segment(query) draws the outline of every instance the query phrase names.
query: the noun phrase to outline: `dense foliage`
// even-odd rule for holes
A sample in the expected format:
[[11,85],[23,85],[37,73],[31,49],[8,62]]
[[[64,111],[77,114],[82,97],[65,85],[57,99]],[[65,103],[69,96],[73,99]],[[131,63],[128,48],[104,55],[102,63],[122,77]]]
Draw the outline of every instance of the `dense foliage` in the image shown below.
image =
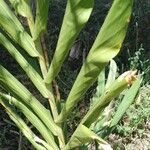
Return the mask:
[[[0,41],[7,50],[20,65],[22,69],[17,65],[18,71],[15,70],[16,66],[14,62],[9,65],[11,59],[5,52],[0,63],[22,81],[23,85],[3,67],[0,65],[1,103],[6,109],[11,118],[36,149],[71,149],[80,146],[82,150],[92,147],[84,143],[90,143],[92,139],[95,140],[94,147],[98,149],[98,144],[105,149],[110,148],[106,141],[102,140],[101,137],[111,141],[109,135],[115,132],[124,136],[131,135],[138,129],[140,120],[146,118],[148,123],[149,117],[141,110],[150,111],[145,107],[149,102],[149,96],[146,92],[146,99],[139,102],[141,104],[136,113],[136,105],[132,107],[131,103],[134,101],[136,96],[140,99],[137,93],[142,80],[143,87],[145,83],[148,85],[150,68],[149,67],[148,49],[148,45],[145,41],[149,38],[148,34],[149,26],[148,18],[149,16],[148,1],[144,3],[138,4],[143,1],[135,2],[131,21],[124,44],[122,44],[127,28],[125,20],[130,16],[131,10],[131,4],[126,2],[119,15],[117,7],[123,5],[121,1],[114,1],[113,7],[110,1],[96,1],[92,12],[93,1],[86,2],[82,1],[81,3],[68,1],[64,19],[63,18],[66,2],[57,0],[51,2],[49,14],[48,9],[47,1],[41,2],[37,0],[37,7],[31,11],[29,6],[25,2],[18,4],[11,0],[7,3],[12,6],[11,12],[7,7],[4,1],[0,2],[1,8],[6,10],[10,16],[0,11],[1,19]],[[115,80],[118,75],[128,69],[138,69],[140,74],[144,74],[144,80],[139,79],[135,81],[129,90],[125,91],[118,97],[119,93],[129,84],[131,84],[131,80],[135,80],[134,76],[135,72],[129,72]],[[130,105],[131,106],[126,115],[130,119],[131,129],[127,128],[125,124],[121,124],[114,128]],[[112,59],[119,51],[121,47],[122,52],[114,62]],[[128,83],[125,82],[117,83],[127,75],[131,75],[127,79]],[[38,130],[31,131],[28,127],[31,123]],[[144,33],[140,30],[143,30],[141,26],[142,18],[145,23]],[[48,15],[47,33],[42,36],[46,28],[47,20]],[[15,10],[19,20],[11,13]],[[103,25],[104,19],[110,8],[111,8],[108,15]],[[118,102],[110,101],[117,96]],[[27,74],[20,77],[18,73],[24,74],[23,69]],[[5,139],[5,134],[3,131],[1,141]],[[142,117],[131,118],[132,114]],[[87,6],[83,9],[79,9],[83,4]],[[146,11],[142,11],[141,7],[144,7]],[[110,104],[103,112],[103,110],[110,102]],[[40,132],[42,139],[38,138]],[[58,137],[58,141],[52,139]],[[118,14],[115,19],[114,14]],[[50,110],[50,114],[45,111]],[[36,14],[35,19],[32,15]],[[111,59],[110,65],[107,64]],[[8,26],[5,26],[5,20]],[[82,100],[82,103],[76,104]],[[25,115],[29,121],[26,121]],[[20,141],[22,136],[20,132]],[[25,88],[29,88],[30,92]],[[112,111],[114,115],[110,115]],[[84,19],[79,16],[84,16]],[[72,112],[74,106],[75,110]],[[19,140],[19,147],[21,143]],[[101,30],[98,29],[102,26]],[[146,122],[143,121],[142,125]],[[93,85],[96,80],[97,82]],[[93,86],[89,89],[92,84]],[[36,136],[37,131],[39,132]]]

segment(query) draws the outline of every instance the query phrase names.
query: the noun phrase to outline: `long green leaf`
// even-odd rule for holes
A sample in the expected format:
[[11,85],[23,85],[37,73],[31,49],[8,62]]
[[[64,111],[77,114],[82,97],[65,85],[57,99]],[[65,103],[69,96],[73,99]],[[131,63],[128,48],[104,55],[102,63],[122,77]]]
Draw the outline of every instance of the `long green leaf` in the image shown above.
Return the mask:
[[65,14],[58,41],[55,53],[50,67],[47,75],[45,78],[45,82],[48,84],[50,84],[55,77],[56,77],[59,72],[63,62],[68,54],[71,47],[72,47],[73,43],[79,34],[81,30],[85,25],[89,18],[92,11],[93,7],[94,0],[68,0]]
[[85,62],[81,69],[79,74],[73,86],[62,111],[57,120],[57,122],[61,122],[65,120],[70,113],[73,108],[81,98],[87,90],[94,82],[97,78],[99,74],[110,60],[117,55],[121,47],[123,41],[125,37],[130,17],[132,9],[133,1],[134,0],[128,0],[124,1],[120,0],[114,0],[114,2],[109,12],[101,29],[94,43],[92,48],[89,53]]
[[29,60],[25,58],[19,51],[19,50],[14,47],[11,43],[4,35],[0,33],[0,43],[4,45],[2,46],[5,46],[8,51],[12,56],[16,60],[26,73],[36,87],[39,91],[45,98],[49,98],[51,106],[52,109],[55,110],[53,109],[57,110],[55,103],[55,99],[51,91],[48,90],[46,86],[41,77],[37,72],[32,66],[33,62],[31,61],[27,61]]
[[36,0],[36,14],[35,23],[34,32],[33,39],[36,40],[41,34],[43,32],[46,30],[48,17],[48,12],[50,1],[51,0]]
[[31,12],[30,4],[30,0],[9,0],[11,4],[14,8],[15,10],[18,14],[23,16],[24,17],[28,17],[28,14],[30,10]]
[[105,88],[107,89],[115,79],[116,77],[117,71],[117,67],[116,62],[112,59],[110,62],[109,72],[106,84],[106,87]]
[[49,64],[48,60],[45,58],[49,57],[47,55],[47,53],[43,47],[42,48],[41,40],[43,37],[42,33],[45,31],[46,31],[48,16],[48,12],[50,0],[36,0],[36,9],[35,24],[33,32],[33,39],[35,43],[36,47],[36,48],[40,54],[42,56],[39,58],[39,62],[42,73],[44,78],[46,77],[44,76],[46,76]]
[[41,145],[40,144],[39,139],[31,130],[22,119],[18,115],[13,109],[11,105],[6,101],[4,99],[0,98],[0,103],[5,107],[6,111],[10,117],[20,129],[22,132],[26,137],[32,144],[37,150],[47,150],[46,148]]
[[56,125],[53,120],[51,114],[50,116],[50,112],[37,100],[25,87],[14,77],[3,67],[0,64],[0,85],[4,87],[6,89],[16,98],[20,100],[32,109],[35,113],[43,122],[49,129],[53,134],[59,136],[62,142],[64,141],[62,134],[61,135],[62,131],[61,128]]
[[114,116],[111,121],[110,128],[116,125],[122,117],[128,108],[133,102],[134,101],[136,96],[141,84],[141,80],[139,78],[138,80],[134,82],[134,83],[128,91],[126,92],[124,97],[121,103],[117,109],[117,110]]
[[85,126],[84,125],[80,125],[77,130],[76,130],[67,144],[64,149],[64,150],[68,150],[73,149],[84,144],[91,142],[92,140],[96,140],[98,143],[100,148],[103,148],[103,150],[112,150],[112,149],[108,143],[102,139],[89,129]]
[[[73,144],[80,141],[77,141],[77,139],[84,138],[86,139],[86,136],[89,137],[85,134],[87,133],[82,133],[82,128],[81,130],[82,125],[86,126],[88,129],[94,121],[98,118],[101,111],[108,105],[111,100],[119,95],[129,84],[135,80],[135,72],[131,72],[133,71],[125,73],[122,75],[117,79],[114,82],[103,94],[100,98],[98,102],[97,100],[87,113],[81,121],[80,124],[75,131],[67,145],[69,145],[69,143],[74,142]],[[83,142],[82,140],[81,143]]]
[[106,89],[104,93],[101,96],[97,102],[95,103],[94,104],[90,109],[82,120],[81,123],[87,126],[88,127],[98,118],[101,111],[104,110],[105,107],[109,104],[111,100],[115,98],[125,89],[135,80],[135,73],[137,72],[132,71],[128,71],[124,73],[120,76],[110,85],[108,89]]
[[98,84],[96,88],[96,92],[93,97],[91,103],[92,106],[94,102],[95,103],[98,99],[99,100],[100,97],[103,93],[105,89],[105,69],[103,69],[99,75],[98,78],[98,83],[96,84]]
[[106,89],[115,81],[117,70],[117,66],[114,60],[112,59],[110,62],[109,72],[108,77],[106,82],[106,86],[105,83],[105,69],[102,71],[101,72],[98,77],[98,84],[96,88],[96,92],[92,99],[92,103],[93,102],[97,100],[99,100],[100,96],[102,95],[105,90]]
[[34,126],[35,127],[36,127],[39,132],[49,144],[50,146],[51,144],[51,149],[55,149],[55,150],[59,149],[54,141],[54,139],[52,135],[51,134],[51,133],[43,123],[34,113],[31,109],[31,108],[26,107],[25,105],[13,97],[9,95],[4,94],[0,92],[0,97],[9,102],[9,103],[14,105],[21,110],[21,111],[28,119]]
[[33,41],[29,34],[27,33],[19,21],[16,17],[12,12],[4,1],[5,0],[1,0],[0,3],[0,28],[1,26],[3,30],[4,29],[13,40],[26,50],[27,53],[33,57],[38,57],[39,55],[39,54],[36,49]]
[[31,4],[31,0],[9,0],[12,5],[17,13],[23,16],[24,17],[26,17],[30,28],[31,33],[33,36],[34,25],[34,21],[32,13]]
[[50,94],[49,94],[48,90],[47,90],[42,78],[40,76],[36,71],[30,64],[20,53],[11,43],[4,35],[0,33],[0,42],[8,51],[14,58],[19,64],[26,73],[31,80],[40,92],[45,98],[48,98]]
[[[104,78],[101,74],[105,74],[103,72],[103,70],[98,77],[98,84],[96,90],[96,94],[97,92],[96,97],[95,95],[92,99],[96,101],[98,101],[99,100],[101,95],[104,93],[105,89],[106,89],[115,81],[117,70],[117,66],[114,60],[112,59],[110,62],[109,68],[109,72],[108,77],[106,82],[106,86],[105,83],[105,76]],[[111,112],[109,110],[110,108],[108,107],[110,106],[106,107],[104,111],[94,123],[92,127],[93,127],[92,129],[96,132],[101,129],[102,125],[107,122],[108,117],[110,115],[108,115],[109,113],[107,112]],[[112,105],[111,102],[110,105]],[[107,113],[108,116],[106,116]]]

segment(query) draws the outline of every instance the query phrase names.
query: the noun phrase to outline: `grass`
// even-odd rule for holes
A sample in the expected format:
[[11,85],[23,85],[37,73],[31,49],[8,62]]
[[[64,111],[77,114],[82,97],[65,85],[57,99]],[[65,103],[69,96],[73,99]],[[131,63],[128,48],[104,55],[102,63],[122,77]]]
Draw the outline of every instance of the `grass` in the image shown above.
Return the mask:
[[144,85],[141,88],[140,92],[134,104],[132,104],[114,131],[114,133],[109,136],[109,140],[112,141],[114,149],[118,149],[119,150],[123,149],[128,150],[140,149],[148,150],[150,147],[150,127],[149,129],[150,121],[150,107],[149,109],[150,103],[150,85]]

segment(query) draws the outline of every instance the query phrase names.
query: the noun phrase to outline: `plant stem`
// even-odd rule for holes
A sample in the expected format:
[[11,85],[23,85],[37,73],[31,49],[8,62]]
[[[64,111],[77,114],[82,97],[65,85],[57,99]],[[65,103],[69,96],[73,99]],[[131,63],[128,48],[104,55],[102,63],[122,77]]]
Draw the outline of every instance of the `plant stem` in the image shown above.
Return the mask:
[[46,76],[47,72],[47,63],[44,56],[44,52],[42,47],[40,38],[38,38],[35,42],[35,44],[36,48],[40,55],[38,59],[41,70],[43,77],[44,78]]
[[[48,70],[49,63],[46,49],[44,50],[42,46],[41,42],[41,38],[38,38],[35,42],[36,47],[37,49],[40,54],[39,61],[40,66],[43,77],[43,79],[46,75]],[[49,99],[48,97],[48,101],[49,101],[52,112],[54,118],[58,116],[58,112],[57,107],[54,96],[53,95],[53,90],[51,85],[50,84],[47,88],[51,94],[50,95]],[[42,41],[43,44],[45,42],[43,41]]]
[[21,150],[22,148],[22,134],[20,130],[19,132],[19,139],[18,146],[18,150]]
[[[37,150],[47,150],[45,147],[39,144],[35,141],[35,137],[36,139],[37,137],[26,124],[20,117],[21,116],[16,115],[18,114],[14,112],[10,105],[10,104],[7,103],[0,98],[0,103],[5,107],[6,111],[10,117],[15,123],[23,133],[26,137],[32,144]],[[49,150],[51,150],[50,148]]]
[[[41,69],[43,77],[44,78],[48,71],[49,63],[48,55],[46,46],[44,38],[44,35],[42,35],[41,38],[40,38],[35,41],[36,47],[39,52],[41,56],[41,58],[39,58],[39,62]],[[58,117],[58,111],[56,102],[54,96],[52,85],[51,85],[47,86],[47,88],[49,92],[49,96],[48,100],[50,105],[51,110],[54,120]],[[64,135],[63,131],[61,130],[60,131],[60,137],[58,136],[59,143],[60,147],[64,147],[65,144]],[[54,89],[56,90],[56,98],[60,99],[60,95],[56,81],[53,82],[56,84],[52,84],[54,85]],[[60,130],[61,128],[61,124],[60,126],[59,124]]]

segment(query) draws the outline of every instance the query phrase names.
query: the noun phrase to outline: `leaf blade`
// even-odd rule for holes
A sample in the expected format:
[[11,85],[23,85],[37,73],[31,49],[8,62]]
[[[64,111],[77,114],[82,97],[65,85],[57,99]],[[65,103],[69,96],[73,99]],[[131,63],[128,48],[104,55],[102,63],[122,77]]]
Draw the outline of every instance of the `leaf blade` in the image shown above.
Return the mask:
[[117,66],[116,62],[112,59],[110,62],[110,65],[109,72],[106,84],[106,87],[105,88],[107,89],[115,79],[116,78],[117,70]]
[[31,109],[32,108],[28,108],[28,106],[26,106],[18,100],[13,97],[9,95],[4,94],[0,92],[0,97],[9,103],[17,107],[28,119],[41,134],[46,141],[51,145],[51,149],[50,147],[51,150],[52,148],[57,150],[58,148],[55,142],[54,143],[54,138],[50,131],[47,128],[43,123],[34,113]]
[[76,39],[79,34],[81,30],[85,25],[89,18],[93,8],[93,5],[94,1],[92,0],[68,0],[66,10],[64,17],[62,26],[59,37],[57,45],[54,56],[52,61],[47,75],[45,78],[45,83],[50,84],[52,81],[57,75],[61,68],[63,62],[68,54],[70,49],[73,44],[74,40]]
[[11,43],[1,32],[0,35],[0,42],[8,51],[12,56],[19,64],[26,73],[31,80],[40,92],[45,98],[48,98],[49,97],[49,93],[48,90],[47,90],[42,78],[41,77],[34,68],[30,64],[22,55]]
[[29,25],[30,31],[33,37],[34,23],[33,15],[32,12],[31,7],[30,3],[31,5],[31,0],[9,0],[12,5],[14,8],[16,12],[24,17],[26,17]]
[[17,113],[13,110],[11,105],[1,98],[0,97],[0,102],[4,107],[9,116],[21,130],[22,132],[26,137],[32,144],[37,150],[46,150],[46,148],[37,143],[35,140],[37,137],[26,124]]
[[2,0],[1,0],[0,5],[0,27],[5,30],[8,35],[17,43],[26,50],[26,51],[30,56],[34,57],[38,57],[39,55],[39,54],[36,49],[33,41],[29,34],[27,33],[19,21],[9,8],[6,3]]
[[[83,144],[91,142],[92,140],[96,140],[99,144],[99,148],[100,146],[102,149],[102,146],[104,150],[112,150],[112,149],[108,143],[102,139],[89,129],[85,126],[81,124],[74,133],[71,138],[67,144],[64,149],[65,150],[73,149]],[[105,147],[107,148],[104,148]]]
[[141,80],[139,79],[136,80],[138,81],[135,81],[131,87],[127,92],[124,97],[122,101],[117,109],[117,111],[116,111],[114,116],[113,117],[109,126],[110,126],[110,128],[116,125],[122,117],[124,113],[125,113],[127,109],[133,102],[135,98],[135,96],[136,96],[141,84]]
[[33,109],[33,110],[36,114],[45,124],[53,134],[58,136],[62,141],[64,140],[63,138],[61,133],[62,131],[60,127],[55,124],[49,110],[46,109],[31,93],[12,75],[2,66],[0,64],[0,85],[6,89],[8,91],[15,97],[19,99],[24,103]]
[[[89,53],[85,62],[82,67],[76,80],[70,92],[65,105],[61,113],[56,120],[58,123],[64,121],[70,113],[73,108],[81,98],[87,90],[94,82],[97,78],[99,74],[110,60],[117,55],[121,47],[121,45],[125,37],[129,20],[132,10],[133,0],[128,0],[124,1],[120,0],[115,0],[109,12],[101,29]],[[118,8],[120,8],[118,13],[117,14]],[[117,27],[119,23],[120,27]]]
[[48,12],[50,0],[44,0],[40,1],[42,0],[37,0],[36,3],[36,12],[35,25],[33,33],[34,33],[33,36],[34,41],[40,37],[41,33],[43,33],[46,29],[47,26]]

